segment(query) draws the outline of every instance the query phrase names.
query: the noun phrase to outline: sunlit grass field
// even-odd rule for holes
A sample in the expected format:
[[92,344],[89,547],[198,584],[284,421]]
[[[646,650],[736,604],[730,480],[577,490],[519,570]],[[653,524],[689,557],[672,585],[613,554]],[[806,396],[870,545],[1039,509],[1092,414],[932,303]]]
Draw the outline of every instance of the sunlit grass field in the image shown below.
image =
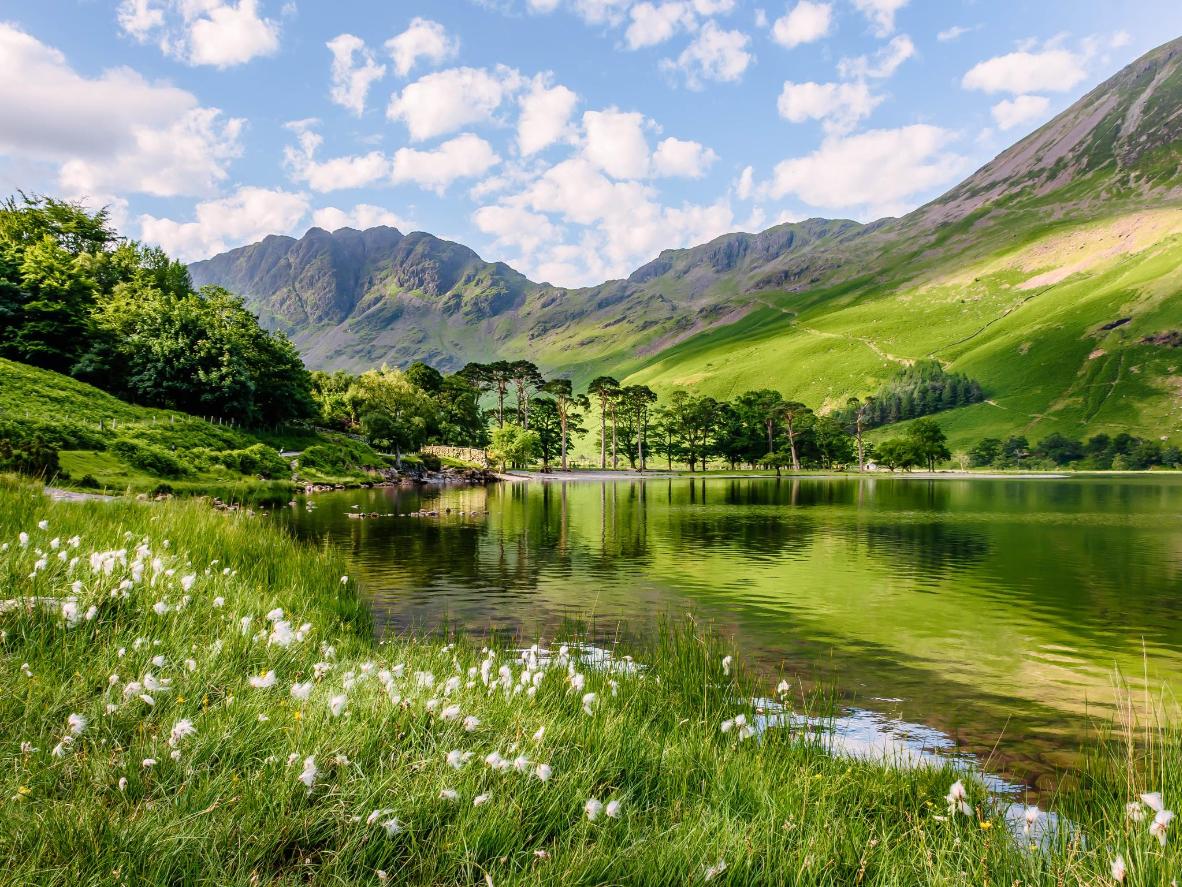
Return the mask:
[[[535,884],[1111,884],[1111,865],[1120,854],[1132,884],[1168,884],[1181,863],[1174,844],[1149,833],[1156,812],[1140,804],[1136,822],[1125,809],[1141,792],[1162,791],[1166,806],[1178,796],[1179,737],[1161,729],[1149,749],[1097,743],[1076,790],[1055,799],[1061,826],[1032,810],[1030,837],[968,771],[898,768],[826,754],[810,732],[791,726],[792,691],[743,670],[742,654],[702,626],[674,626],[633,647],[596,651],[559,637],[486,650],[476,641],[402,637],[377,645],[356,586],[332,555],[305,547],[246,515],[221,515],[193,501],[51,503],[34,486],[6,478],[0,481],[0,583],[9,599],[0,618],[0,862],[5,884]],[[951,791],[958,778],[966,788],[964,803]]]

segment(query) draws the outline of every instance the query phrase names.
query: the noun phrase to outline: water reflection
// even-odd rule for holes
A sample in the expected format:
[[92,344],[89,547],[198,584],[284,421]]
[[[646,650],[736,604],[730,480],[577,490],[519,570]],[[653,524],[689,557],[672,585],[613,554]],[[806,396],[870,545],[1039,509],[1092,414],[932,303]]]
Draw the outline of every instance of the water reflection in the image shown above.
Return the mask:
[[[544,636],[566,618],[589,619],[606,637],[621,620],[639,632],[659,617],[689,611],[712,621],[766,668],[837,686],[852,705],[941,730],[962,748],[995,752],[1007,771],[1034,783],[1070,756],[1089,715],[1113,705],[1112,677],[1118,668],[1138,684],[1147,654],[1150,685],[1175,684],[1182,673],[1182,484],[1175,479],[965,480],[915,481],[877,476],[869,479],[713,479],[507,484],[485,488],[383,489],[322,495],[313,511],[292,508],[280,517],[299,535],[347,552],[372,602],[378,626],[437,628],[444,620],[478,631],[497,629]],[[366,512],[404,515],[424,509],[440,511],[440,517],[348,518],[353,505]]]

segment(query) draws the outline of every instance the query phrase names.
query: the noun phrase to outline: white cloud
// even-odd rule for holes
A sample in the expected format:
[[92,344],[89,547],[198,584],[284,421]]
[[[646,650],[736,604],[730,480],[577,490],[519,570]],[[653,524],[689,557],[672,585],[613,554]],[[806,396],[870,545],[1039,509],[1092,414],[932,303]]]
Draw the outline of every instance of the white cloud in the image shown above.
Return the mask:
[[957,25],[941,31],[937,33],[937,40],[941,42],[949,42],[957,40],[962,36],[975,30],[975,28]]
[[748,164],[742,171],[739,178],[735,184],[735,192],[737,197],[741,200],[749,200],[755,191],[754,168]]
[[533,254],[544,245],[560,239],[560,232],[547,216],[516,206],[490,205],[478,208],[473,214],[472,221],[480,231],[495,237],[495,247],[500,248],[515,248],[525,255]]
[[421,151],[403,147],[394,153],[391,180],[395,183],[414,183],[425,189],[441,194],[457,179],[482,175],[500,160],[488,142],[468,132],[440,144],[435,150]]
[[879,48],[872,56],[865,55],[852,58],[842,58],[837,68],[843,78],[866,78],[883,79],[891,77],[903,63],[916,55],[914,43],[906,34],[895,36],[889,43]]
[[1109,42],[1110,48],[1115,49],[1123,48],[1132,42],[1132,37],[1127,31],[1121,30],[1113,34]]
[[537,76],[533,80],[529,91],[522,95],[519,101],[521,110],[517,126],[517,142],[520,153],[527,157],[544,149],[563,138],[568,133],[570,118],[579,99],[573,91],[562,85],[549,86],[546,76]]
[[186,261],[201,259],[239,245],[256,241],[270,234],[294,232],[308,212],[308,200],[303,194],[247,186],[240,188],[230,196],[198,203],[195,208],[195,220],[184,222],[143,214],[139,218],[142,239],[148,243],[158,245],[173,257]]
[[552,12],[558,7],[560,0],[527,0],[527,5],[530,11],[538,13],[547,13]]
[[659,5],[649,2],[638,3],[629,10],[631,22],[625,34],[627,45],[633,50],[662,43],[670,39],[681,29],[691,30],[696,26],[696,19],[689,4],[678,0],[667,0]]
[[386,67],[377,63],[372,53],[361,38],[350,34],[342,34],[325,43],[333,56],[331,73],[332,85],[330,96],[333,102],[359,115],[364,111],[367,94],[372,84],[385,75]]
[[573,6],[577,14],[590,24],[619,24],[628,8],[634,0],[573,0]]
[[1020,95],[1012,100],[1003,100],[992,107],[991,114],[1001,130],[1008,130],[1026,123],[1044,117],[1050,106],[1050,100],[1044,96],[1032,95]]
[[122,30],[142,44],[154,39],[164,52],[192,64],[226,68],[245,63],[257,57],[272,55],[279,50],[279,24],[261,15],[258,0],[149,0],[121,0],[117,12],[117,20]]
[[982,91],[987,93],[1006,92],[1019,95],[1042,91],[1068,91],[1087,77],[1082,57],[1063,49],[1046,49],[1040,52],[1020,51],[992,58],[977,64],[964,75],[961,85],[966,89]]
[[314,211],[312,219],[313,224],[331,232],[346,227],[362,230],[379,226],[385,226],[397,228],[404,232],[413,230],[415,224],[382,207],[364,203],[355,205],[352,210],[346,211],[336,207],[325,207]]
[[965,170],[965,158],[946,150],[955,135],[936,126],[918,124],[896,129],[870,131],[851,136],[826,138],[819,149],[806,156],[784,160],[777,164],[768,191],[773,198],[795,197],[812,206],[830,209],[853,210],[872,215],[900,212],[917,196],[945,183]]
[[388,119],[404,121],[413,140],[423,140],[453,132],[470,125],[490,120],[505,98],[518,90],[522,84],[522,78],[515,70],[499,65],[494,71],[465,67],[449,69],[425,76],[392,96],[387,111]]
[[864,81],[846,83],[786,82],[778,99],[778,110],[781,117],[795,123],[800,123],[810,120],[822,120],[827,132],[846,132],[852,129],[863,119],[869,116],[883,100],[882,96],[874,95]]
[[645,135],[646,121],[642,114],[635,112],[624,112],[612,108],[602,111],[589,111],[584,113],[583,120],[585,135],[583,154],[591,163],[617,179],[640,179],[648,174],[650,157],[649,146]]
[[832,25],[832,7],[829,3],[800,0],[791,10],[775,21],[772,30],[773,39],[782,46],[789,48],[821,39],[830,33]]
[[363,187],[385,179],[389,174],[391,163],[379,150],[362,155],[343,156],[319,162],[315,156],[324,139],[313,128],[319,121],[305,120],[287,124],[287,128],[296,133],[299,147],[289,146],[284,149],[284,162],[294,180],[306,183],[315,191],[320,192]]
[[715,152],[697,142],[669,137],[660,142],[652,157],[653,174],[657,176],[700,178],[704,176],[709,168],[718,158]]
[[407,30],[386,41],[385,46],[393,59],[395,72],[402,77],[406,77],[415,66],[419,60],[423,59],[433,64],[439,64],[456,56],[459,50],[459,40],[448,35],[444,26],[437,22],[417,16],[410,24]]
[[57,169],[61,187],[76,193],[140,192],[161,196],[209,194],[227,175],[228,163],[241,153],[240,138],[245,121],[224,118],[218,109],[200,106],[196,97],[183,89],[149,82],[128,67],[112,68],[93,78],[78,75],[60,52],[10,24],[0,23],[0,150],[0,154],[35,164],[52,163]]
[[662,69],[682,73],[689,88],[700,89],[706,80],[733,82],[740,80],[754,58],[749,50],[750,38],[739,30],[725,30],[712,21],[707,21],[693,42],[683,50],[676,60],[666,59],[662,61]]
[[877,37],[888,37],[895,29],[895,17],[898,11],[907,5],[910,0],[854,0],[854,5],[870,22]]

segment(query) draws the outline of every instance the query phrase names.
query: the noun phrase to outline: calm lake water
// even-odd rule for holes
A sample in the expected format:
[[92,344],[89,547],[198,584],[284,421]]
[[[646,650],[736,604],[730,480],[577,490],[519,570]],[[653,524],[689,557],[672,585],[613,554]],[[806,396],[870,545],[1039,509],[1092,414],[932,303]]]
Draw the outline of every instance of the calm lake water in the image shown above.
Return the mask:
[[[837,688],[859,716],[912,731],[919,725],[1013,779],[1045,788],[1055,768],[1070,766],[1090,719],[1112,717],[1117,672],[1137,690],[1182,687],[1182,480],[1176,478],[991,480],[874,478],[658,479],[635,481],[499,484],[484,488],[390,488],[325,494],[276,515],[301,537],[340,549],[371,600],[378,629],[433,629],[447,623],[477,632],[493,629],[549,638],[565,618],[578,618],[609,638],[621,621],[634,633],[661,617],[693,613],[735,640],[743,655],[770,671]],[[349,520],[354,505],[364,511],[398,515],[429,508],[442,516]]]

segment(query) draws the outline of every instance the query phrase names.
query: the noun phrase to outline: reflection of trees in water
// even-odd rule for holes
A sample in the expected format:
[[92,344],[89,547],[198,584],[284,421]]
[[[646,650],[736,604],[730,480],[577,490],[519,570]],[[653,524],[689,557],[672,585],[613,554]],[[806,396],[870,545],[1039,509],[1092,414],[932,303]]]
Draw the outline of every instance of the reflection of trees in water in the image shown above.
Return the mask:
[[990,554],[990,544],[986,534],[961,526],[951,526],[940,519],[930,521],[874,522],[863,523],[851,528],[871,556],[884,559],[922,579],[942,579],[984,560]]

